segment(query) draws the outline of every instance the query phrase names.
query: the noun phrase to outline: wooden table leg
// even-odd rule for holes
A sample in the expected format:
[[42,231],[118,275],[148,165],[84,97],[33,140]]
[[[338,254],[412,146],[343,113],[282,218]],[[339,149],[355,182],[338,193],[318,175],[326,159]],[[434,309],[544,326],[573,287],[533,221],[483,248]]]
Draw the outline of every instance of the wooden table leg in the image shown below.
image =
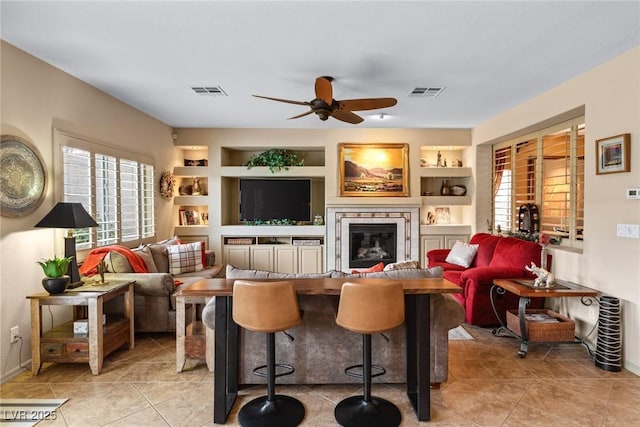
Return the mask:
[[103,310],[102,297],[96,298],[88,298],[88,320],[89,334],[88,338],[89,342],[89,363],[93,375],[99,375],[103,364],[103,324],[102,326]]
[[40,340],[42,333],[42,314],[40,302],[36,299],[31,299],[31,346],[32,362],[31,360],[32,375],[37,376],[42,366],[40,352]]
[[[204,327],[205,331],[205,356],[207,367],[210,372],[214,372],[214,364],[215,356],[214,352],[215,334],[215,330],[211,329],[205,325]],[[210,297],[205,300],[205,305],[210,301]]]
[[183,371],[186,360],[185,348],[186,324],[185,315],[186,317],[185,301],[185,297],[181,296],[177,296],[176,299],[176,371],[179,373]]
[[129,320],[129,349],[133,349],[135,346],[135,336],[134,305],[134,283],[131,283],[128,287],[124,295],[124,310],[126,318]]

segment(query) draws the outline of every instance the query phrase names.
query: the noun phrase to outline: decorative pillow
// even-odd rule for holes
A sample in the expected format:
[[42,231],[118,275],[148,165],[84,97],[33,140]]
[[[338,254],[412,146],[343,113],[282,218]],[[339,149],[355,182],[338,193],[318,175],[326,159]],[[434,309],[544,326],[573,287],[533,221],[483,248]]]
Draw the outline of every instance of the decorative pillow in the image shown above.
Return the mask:
[[383,270],[384,271],[389,271],[407,269],[415,269],[420,268],[419,263],[419,262],[415,260],[412,260],[408,261],[404,261],[395,263],[391,263],[385,266]]
[[142,257],[147,267],[148,273],[157,273],[158,271],[157,267],[155,263],[151,249],[147,246],[143,246],[132,250],[136,253]]
[[478,250],[479,244],[471,244],[465,243],[461,241],[456,241],[456,242],[449,253],[445,261],[448,263],[461,266],[467,268],[470,266]]
[[157,272],[162,273],[169,273],[169,264],[167,256],[167,246],[160,244],[152,244],[150,245],[146,245],[149,249],[152,255],[154,262],[156,266]]
[[380,272],[384,270],[384,264],[385,263],[381,262],[369,268],[361,270],[352,270],[350,274],[368,273],[376,272]]
[[117,252],[112,250],[103,258],[107,266],[107,271],[114,273],[133,273],[134,270],[127,258],[123,255]]
[[202,262],[202,257],[201,242],[195,242],[193,243],[166,246],[169,265],[169,273],[175,275],[184,273],[202,271],[204,268]]

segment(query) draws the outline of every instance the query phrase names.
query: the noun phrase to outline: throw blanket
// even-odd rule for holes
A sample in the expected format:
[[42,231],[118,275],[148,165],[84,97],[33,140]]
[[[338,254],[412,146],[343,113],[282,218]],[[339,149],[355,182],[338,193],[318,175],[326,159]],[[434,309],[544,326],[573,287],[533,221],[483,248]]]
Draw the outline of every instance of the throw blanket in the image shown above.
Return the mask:
[[91,276],[97,274],[97,267],[102,259],[111,251],[117,252],[125,256],[136,273],[148,273],[148,269],[142,257],[127,247],[116,245],[111,245],[91,250],[79,269],[80,275]]

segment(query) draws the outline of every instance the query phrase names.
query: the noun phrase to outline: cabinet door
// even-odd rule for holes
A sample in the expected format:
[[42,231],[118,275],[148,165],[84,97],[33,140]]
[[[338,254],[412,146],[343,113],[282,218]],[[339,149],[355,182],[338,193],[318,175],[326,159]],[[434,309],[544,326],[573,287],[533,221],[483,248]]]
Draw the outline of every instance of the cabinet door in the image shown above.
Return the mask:
[[453,247],[456,241],[461,241],[465,243],[468,243],[469,237],[468,235],[446,235],[448,236],[444,236],[444,247],[450,249]]
[[324,271],[323,254],[324,246],[321,245],[317,246],[302,246],[298,247],[298,273],[306,274],[313,273],[320,273]]
[[296,246],[288,245],[281,246],[274,246],[274,265],[275,269],[274,271],[282,273],[288,273],[292,274],[296,273],[298,254]]
[[432,235],[434,236],[426,236],[422,237],[421,241],[422,253],[423,255],[420,260],[422,268],[426,268],[428,266],[428,262],[427,255],[428,251],[435,249],[440,249],[444,248],[445,240],[444,236]]
[[251,267],[249,268],[260,270],[273,271],[274,267],[273,256],[274,251],[273,246],[269,245],[255,245],[250,247],[251,257]]
[[246,269],[251,269],[250,258],[250,253],[249,246],[224,245],[224,263],[232,265],[237,268]]

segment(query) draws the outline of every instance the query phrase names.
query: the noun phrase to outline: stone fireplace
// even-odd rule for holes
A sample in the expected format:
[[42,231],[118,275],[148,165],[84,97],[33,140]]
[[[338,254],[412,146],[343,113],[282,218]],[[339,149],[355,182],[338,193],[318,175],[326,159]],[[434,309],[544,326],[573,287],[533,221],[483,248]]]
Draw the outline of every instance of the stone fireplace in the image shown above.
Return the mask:
[[327,259],[327,270],[333,269],[348,272],[355,268],[367,268],[382,261],[386,264],[408,260],[419,260],[419,208],[415,207],[388,205],[360,205],[356,206],[327,206],[326,220],[327,236],[325,243]]

